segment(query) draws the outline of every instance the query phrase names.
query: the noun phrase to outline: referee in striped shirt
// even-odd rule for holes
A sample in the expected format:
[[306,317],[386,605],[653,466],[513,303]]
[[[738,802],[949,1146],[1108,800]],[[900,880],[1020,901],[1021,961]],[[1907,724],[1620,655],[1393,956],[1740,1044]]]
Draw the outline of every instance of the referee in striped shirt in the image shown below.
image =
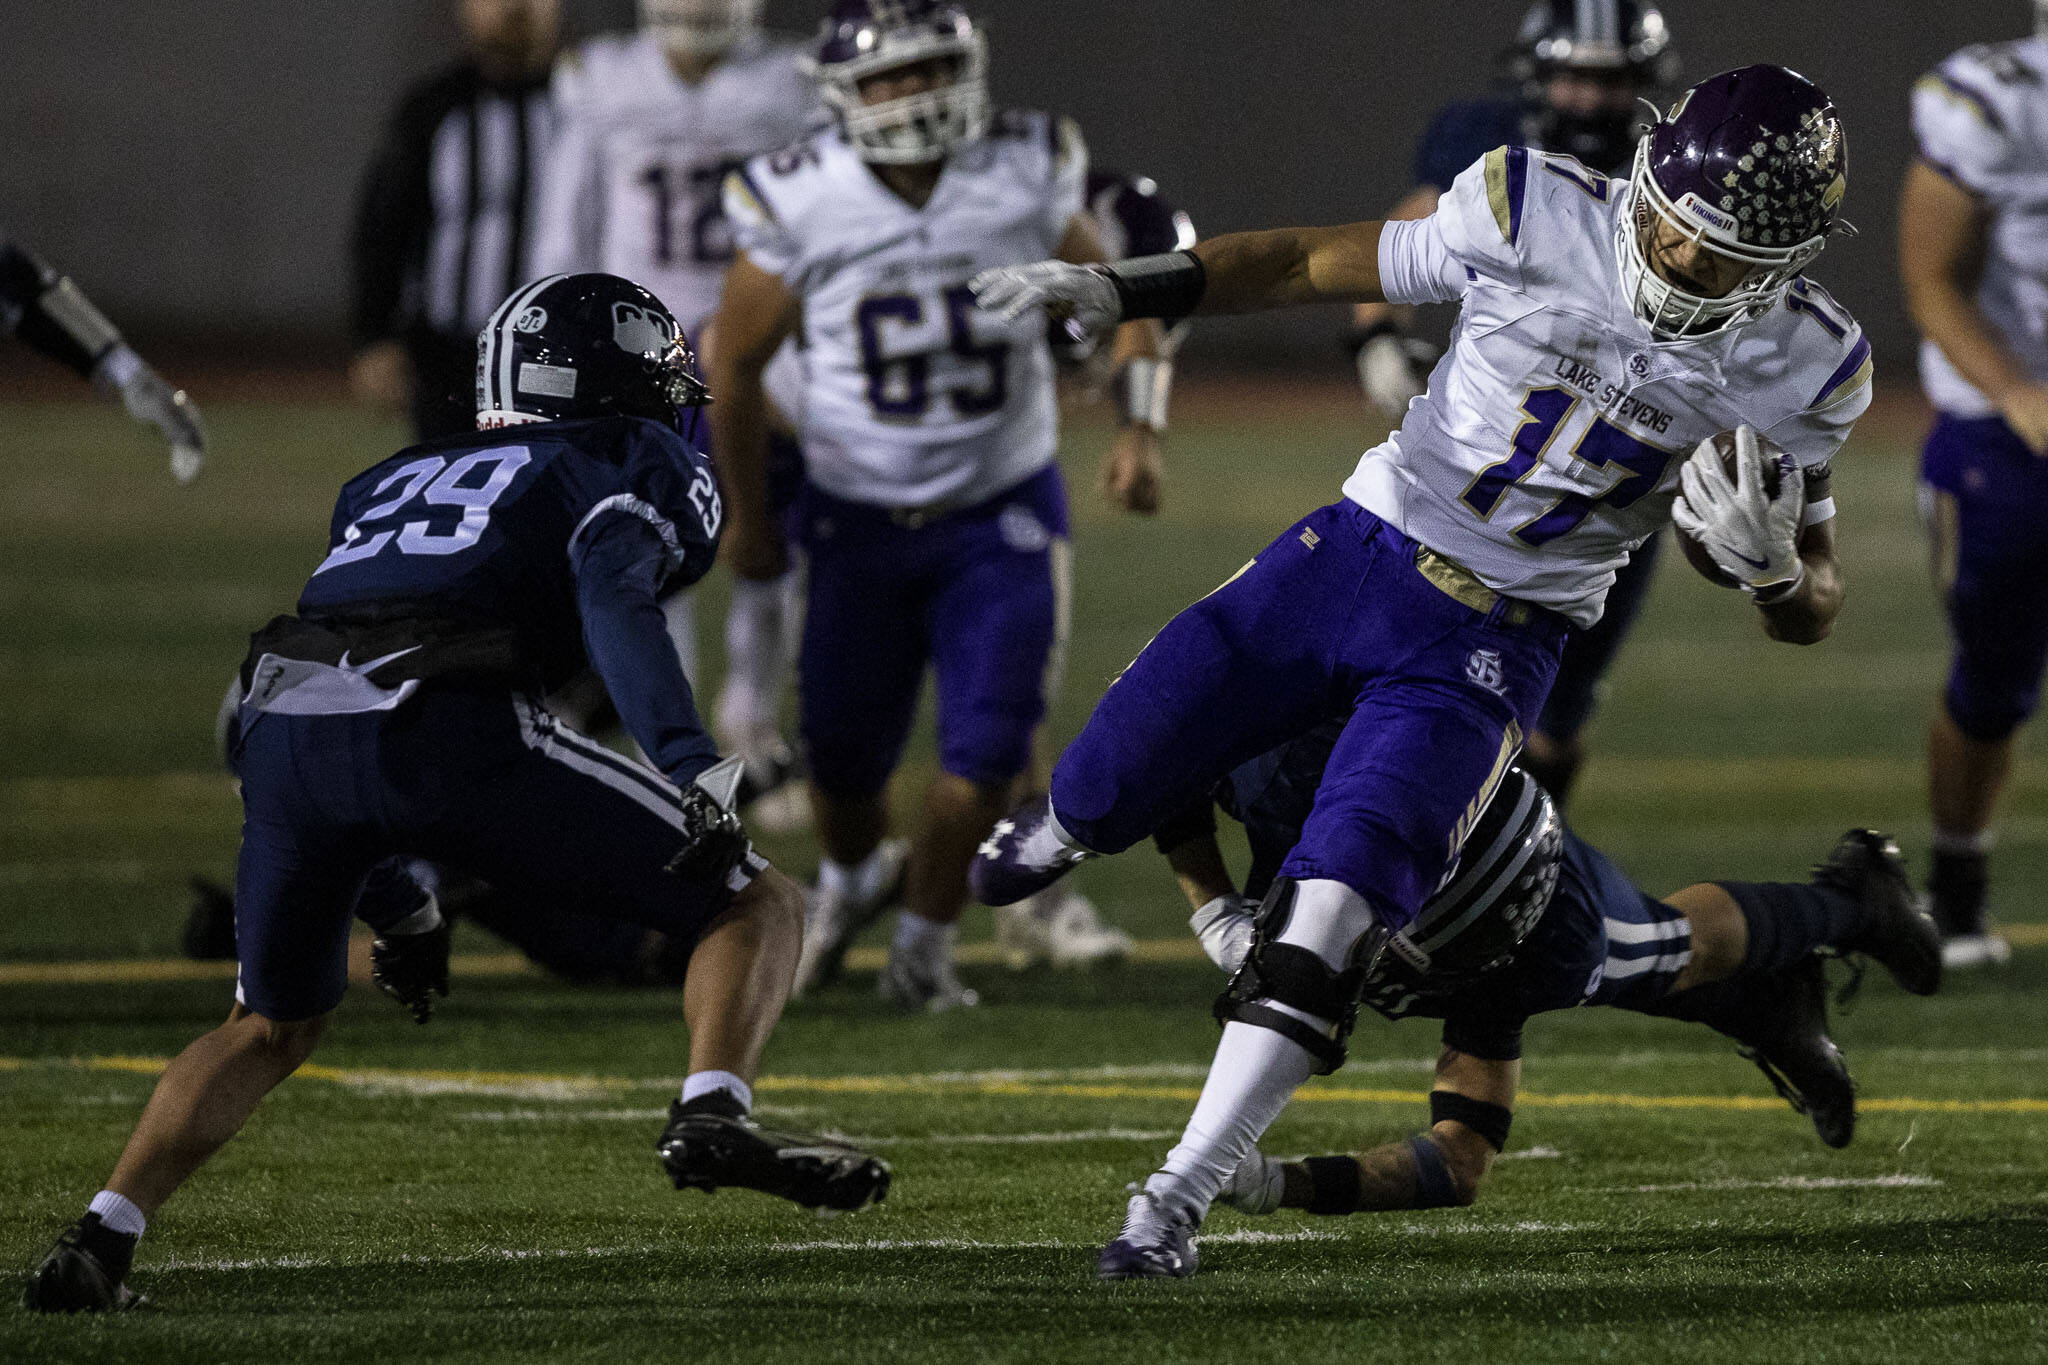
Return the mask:
[[468,52],[459,62],[413,87],[399,105],[361,187],[353,245],[353,357],[349,385],[358,398],[410,411],[420,439],[474,429],[475,336],[495,306],[528,277],[529,217],[554,123],[547,82],[559,39],[560,0],[460,0],[456,9]]

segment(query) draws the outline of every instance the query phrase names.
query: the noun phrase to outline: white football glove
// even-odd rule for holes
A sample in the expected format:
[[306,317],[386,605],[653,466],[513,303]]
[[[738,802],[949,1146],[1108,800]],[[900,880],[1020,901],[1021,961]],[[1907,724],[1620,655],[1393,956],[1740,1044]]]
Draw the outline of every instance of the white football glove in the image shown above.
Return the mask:
[[1271,1214],[1279,1208],[1284,1191],[1283,1161],[1267,1157],[1255,1147],[1241,1162],[1219,1192],[1218,1200],[1242,1213],[1257,1216]]
[[1440,352],[1429,343],[1388,332],[1374,336],[1358,348],[1356,362],[1362,388],[1368,405],[1385,415],[1397,418],[1404,414],[1409,403],[1425,391],[1429,370]]
[[1103,269],[1049,260],[1023,266],[994,268],[981,272],[968,283],[982,309],[999,314],[1006,321],[1014,322],[1032,310],[1042,308],[1053,318],[1070,318],[1083,332],[1092,333],[1110,328],[1121,320],[1121,301],[1115,284]]
[[1254,906],[1239,895],[1218,896],[1194,912],[1189,922],[1206,955],[1227,973],[1234,974],[1248,956],[1253,940]]
[[127,346],[121,344],[99,361],[94,377],[100,388],[118,394],[131,418],[156,426],[170,444],[171,470],[179,483],[188,483],[199,474],[205,459],[206,434],[197,406],[183,390],[175,390]]
[[1681,495],[1673,505],[1673,519],[1680,529],[1700,543],[1714,563],[1750,593],[1775,598],[1792,592],[1805,572],[1796,547],[1805,501],[1804,477],[1789,455],[1778,455],[1779,489],[1775,498],[1766,493],[1764,483],[1765,457],[1754,429],[1744,424],[1735,430],[1737,479],[1730,481],[1712,437],[1701,442],[1681,467]]

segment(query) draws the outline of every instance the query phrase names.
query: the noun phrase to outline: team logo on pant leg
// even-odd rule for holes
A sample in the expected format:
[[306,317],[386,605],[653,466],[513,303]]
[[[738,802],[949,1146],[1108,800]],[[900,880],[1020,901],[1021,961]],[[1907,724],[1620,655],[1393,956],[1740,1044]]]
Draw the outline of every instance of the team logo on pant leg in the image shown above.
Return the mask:
[[1501,657],[1497,650],[1479,649],[1469,654],[1465,667],[1465,675],[1469,681],[1498,694],[1502,692],[1505,681]]
[[1045,550],[1051,542],[1051,534],[1031,509],[1021,504],[1012,504],[1003,508],[998,516],[999,531],[1006,545],[1019,553],[1035,553]]

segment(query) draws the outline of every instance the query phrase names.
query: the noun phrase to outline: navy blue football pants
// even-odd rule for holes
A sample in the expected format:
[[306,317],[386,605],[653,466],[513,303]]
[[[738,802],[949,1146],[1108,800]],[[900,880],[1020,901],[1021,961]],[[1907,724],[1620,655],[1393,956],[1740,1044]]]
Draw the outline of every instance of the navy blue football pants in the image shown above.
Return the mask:
[[330,716],[292,716],[243,710],[236,744],[245,816],[236,883],[239,1000],[259,1016],[284,1021],[315,1017],[335,1008],[345,989],[347,940],[358,891],[370,867],[395,854],[430,859],[575,913],[629,921],[691,941],[731,902],[729,890],[681,880],[664,869],[685,844],[678,791],[660,775],[562,726],[534,701],[505,692],[428,685],[392,711]]

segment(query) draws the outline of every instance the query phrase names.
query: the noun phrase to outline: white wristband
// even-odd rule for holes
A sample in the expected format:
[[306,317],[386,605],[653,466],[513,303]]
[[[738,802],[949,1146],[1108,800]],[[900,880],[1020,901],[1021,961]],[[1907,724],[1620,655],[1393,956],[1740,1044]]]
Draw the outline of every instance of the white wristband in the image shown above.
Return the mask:
[[1173,363],[1169,360],[1150,357],[1138,357],[1127,361],[1118,376],[1122,416],[1127,423],[1149,427],[1156,431],[1165,431],[1173,374]]

